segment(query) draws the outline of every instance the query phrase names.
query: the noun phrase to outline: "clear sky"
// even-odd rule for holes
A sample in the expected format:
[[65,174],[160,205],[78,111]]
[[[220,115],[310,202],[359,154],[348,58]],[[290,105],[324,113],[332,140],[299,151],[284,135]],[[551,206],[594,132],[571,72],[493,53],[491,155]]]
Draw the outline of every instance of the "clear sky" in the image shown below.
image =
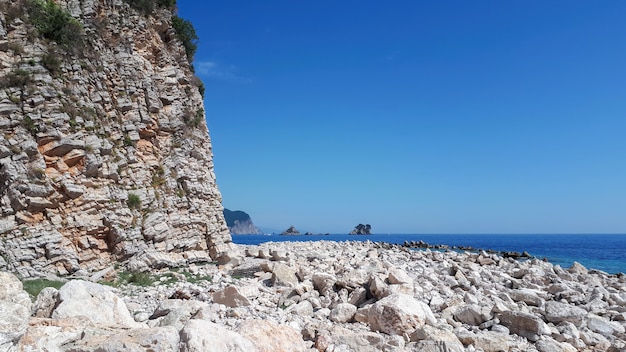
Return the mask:
[[375,233],[626,233],[626,1],[377,1],[329,0],[307,1],[178,1],[179,15],[192,21],[201,40],[195,60],[196,74],[205,82],[207,121],[213,144],[216,176],[226,208],[248,212],[257,226],[282,230],[293,224],[299,231],[347,233],[358,223],[370,223]]

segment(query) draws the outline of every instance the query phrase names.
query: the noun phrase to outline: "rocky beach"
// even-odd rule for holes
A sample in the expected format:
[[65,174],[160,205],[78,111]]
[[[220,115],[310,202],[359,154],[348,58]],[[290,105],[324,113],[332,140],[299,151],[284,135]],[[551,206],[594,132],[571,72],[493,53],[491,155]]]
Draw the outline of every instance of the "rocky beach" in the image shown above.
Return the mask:
[[626,347],[626,277],[587,269],[578,264],[565,268],[535,259],[522,261],[492,253],[416,250],[383,243],[318,241],[314,242],[272,242],[259,245],[240,246],[222,257],[220,262],[198,263],[184,267],[155,270],[141,274],[152,279],[143,285],[131,281],[114,287],[108,286],[122,274],[113,266],[95,274],[79,273],[59,289],[44,288],[35,299],[23,291],[21,282],[12,274],[3,273],[0,282],[0,313],[4,318],[0,326],[0,351],[329,351],[624,351]]

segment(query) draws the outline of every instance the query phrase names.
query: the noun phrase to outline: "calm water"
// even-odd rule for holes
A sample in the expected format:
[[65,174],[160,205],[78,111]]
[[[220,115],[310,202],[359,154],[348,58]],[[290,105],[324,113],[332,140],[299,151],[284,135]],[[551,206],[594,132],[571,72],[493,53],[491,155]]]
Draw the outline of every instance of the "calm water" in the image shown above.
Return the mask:
[[619,273],[626,273],[626,235],[569,235],[563,234],[553,235],[471,235],[377,235],[359,236],[343,235],[282,236],[278,235],[232,235],[233,242],[241,244],[257,244],[270,241],[314,241],[318,240],[349,241],[366,241],[383,242],[400,244],[406,241],[417,241],[422,240],[432,245],[437,244],[446,244],[452,246],[471,246],[475,248],[488,249],[499,251],[526,251],[537,258],[546,258],[551,262],[566,268],[572,265],[575,260],[588,268],[601,270],[612,274]]

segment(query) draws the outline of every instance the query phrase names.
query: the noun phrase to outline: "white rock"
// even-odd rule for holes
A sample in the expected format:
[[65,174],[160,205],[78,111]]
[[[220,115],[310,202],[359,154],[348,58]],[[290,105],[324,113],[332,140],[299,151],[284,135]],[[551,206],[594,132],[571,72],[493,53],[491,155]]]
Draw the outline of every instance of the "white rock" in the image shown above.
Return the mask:
[[232,286],[228,286],[222,290],[213,293],[213,301],[216,303],[223,304],[231,308],[244,306],[248,306],[251,304],[247,297],[240,293],[238,287]]
[[436,320],[432,312],[428,306],[422,302],[416,300],[410,296],[399,294],[395,294],[384,298],[367,309],[367,321],[372,331],[378,331],[393,335],[402,335],[411,332],[425,324],[435,324]]
[[252,342],[248,339],[235,332],[231,331],[220,325],[203,320],[190,319],[180,332],[180,352],[203,352],[207,351],[226,352],[254,352],[259,351]]
[[501,324],[509,328],[510,332],[524,337],[533,342],[539,339],[541,335],[550,335],[551,331],[545,322],[536,316],[528,313],[506,311],[508,312],[503,312],[498,315]]
[[106,326],[118,326],[130,328],[137,328],[145,326],[135,322],[128,310],[123,300],[114,294],[110,288],[102,285],[81,280],[73,280],[63,285],[59,290],[59,303],[52,313],[52,318],[57,319],[84,316],[88,318],[94,323]]
[[410,277],[404,270],[395,267],[389,270],[388,281],[391,284],[403,284],[412,283],[413,281]]
[[357,307],[349,303],[340,303],[332,309],[329,318],[331,321],[339,323],[344,323],[352,321],[357,311]]
[[554,301],[548,301],[545,305],[545,317],[547,321],[556,324],[563,322],[570,322],[579,327],[582,325],[583,320],[587,313],[584,309],[565,303],[558,302]]
[[246,320],[236,327],[236,331],[244,337],[250,340],[259,352],[302,352],[306,351],[306,347],[300,332],[287,325],[277,324],[271,321],[257,320]]
[[619,323],[610,321],[607,319],[593,314],[589,314],[586,318],[586,325],[589,329],[606,337],[609,337],[615,334],[621,334],[625,332],[624,327]]

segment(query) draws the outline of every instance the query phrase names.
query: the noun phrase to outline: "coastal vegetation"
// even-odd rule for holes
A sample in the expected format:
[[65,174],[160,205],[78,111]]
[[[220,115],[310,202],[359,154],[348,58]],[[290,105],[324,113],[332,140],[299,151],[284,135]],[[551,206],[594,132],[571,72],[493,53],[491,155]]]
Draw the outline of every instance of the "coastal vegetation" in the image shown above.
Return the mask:
[[65,49],[76,49],[83,44],[84,33],[82,24],[61,7],[51,0],[27,0],[25,5],[29,20],[43,38],[53,41]]
[[52,280],[42,279],[31,279],[29,280],[25,280],[22,282],[24,291],[26,291],[32,298],[36,298],[43,289],[47,287],[52,287],[58,289],[64,285],[65,281]]

